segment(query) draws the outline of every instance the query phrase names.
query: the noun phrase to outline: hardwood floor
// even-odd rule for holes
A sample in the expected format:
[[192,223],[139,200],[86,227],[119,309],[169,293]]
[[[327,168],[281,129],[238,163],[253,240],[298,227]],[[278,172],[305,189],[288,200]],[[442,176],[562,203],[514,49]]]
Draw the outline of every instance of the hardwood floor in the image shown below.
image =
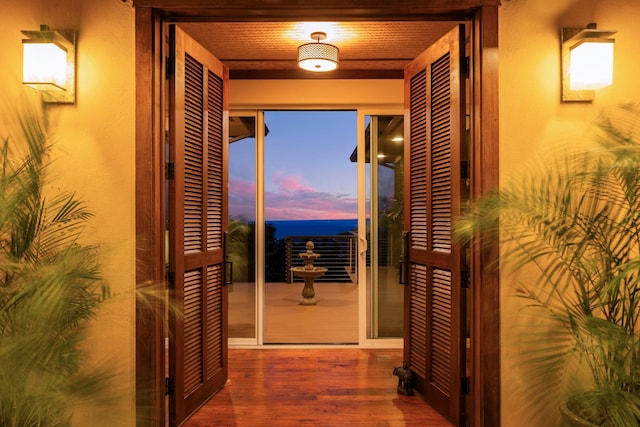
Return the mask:
[[402,364],[402,349],[371,349],[326,348],[322,349],[229,349],[229,383],[184,424],[185,427],[223,426],[408,426],[451,427],[450,423],[428,406],[420,396],[404,396],[396,393],[397,377],[393,376],[393,367]]

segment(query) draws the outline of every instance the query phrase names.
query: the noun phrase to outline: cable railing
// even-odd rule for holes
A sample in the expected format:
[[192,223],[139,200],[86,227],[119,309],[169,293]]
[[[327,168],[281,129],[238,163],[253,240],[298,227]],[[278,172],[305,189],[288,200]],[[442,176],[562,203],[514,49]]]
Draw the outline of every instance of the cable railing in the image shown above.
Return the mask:
[[299,257],[300,253],[306,252],[306,243],[311,240],[314,245],[313,252],[321,255],[314,262],[314,266],[327,268],[327,272],[322,276],[316,279],[315,282],[348,282],[355,283],[357,279],[357,242],[355,234],[342,234],[328,236],[306,235],[285,237],[286,245],[285,254],[287,277],[287,283],[304,281],[299,277],[295,276],[291,273],[290,268],[304,265],[304,261]]

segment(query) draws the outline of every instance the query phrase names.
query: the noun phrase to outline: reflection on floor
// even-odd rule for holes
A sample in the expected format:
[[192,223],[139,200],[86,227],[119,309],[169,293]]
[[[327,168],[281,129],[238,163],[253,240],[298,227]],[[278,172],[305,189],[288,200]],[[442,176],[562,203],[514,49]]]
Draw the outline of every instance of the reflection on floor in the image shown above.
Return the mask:
[[183,426],[189,427],[236,426],[266,427],[275,426],[346,426],[451,427],[450,423],[428,405],[420,395],[404,396],[397,393],[398,380],[392,373],[394,367],[400,365],[403,358],[402,349],[330,349],[229,349],[229,383],[193,415]]
[[[264,325],[264,342],[273,344],[348,343],[358,343],[358,286],[353,283],[315,283],[315,287],[317,306],[304,306],[299,304],[304,283],[267,283],[265,292]],[[229,336],[233,338],[255,338],[254,326],[255,312],[253,298],[253,284],[234,284],[229,297]]]
[[377,310],[378,316],[377,320],[378,338],[403,337],[403,331],[404,286],[399,283],[399,272],[397,268],[385,267],[378,267],[378,279]]
[[317,305],[311,306],[300,305],[303,283],[291,284],[266,284],[264,343],[358,343],[358,288],[356,283],[315,283],[315,287]]
[[[267,283],[265,293],[264,320],[264,343],[308,344],[313,343],[358,343],[358,283],[315,283],[317,306],[304,306],[297,304],[302,298],[303,282],[294,283]],[[404,287],[398,283],[398,268],[386,267],[378,267],[378,287],[375,295],[367,285],[366,310],[367,331],[372,331],[371,322],[374,317],[371,313],[372,299],[375,298],[377,334],[368,333],[368,337],[387,338],[399,338],[403,336],[403,301]],[[229,338],[256,338],[255,283],[235,283],[229,287]],[[366,283],[370,283],[370,270],[368,267]]]
[[229,303],[228,308],[228,332],[230,338],[255,338],[255,322],[256,318],[255,301],[255,283],[242,283],[238,282],[228,286]]

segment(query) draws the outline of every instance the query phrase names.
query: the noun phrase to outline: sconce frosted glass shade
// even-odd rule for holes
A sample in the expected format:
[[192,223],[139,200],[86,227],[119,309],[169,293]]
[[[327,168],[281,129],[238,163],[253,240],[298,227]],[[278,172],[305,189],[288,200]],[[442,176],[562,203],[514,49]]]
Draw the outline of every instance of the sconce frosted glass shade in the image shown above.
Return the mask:
[[23,52],[23,83],[39,91],[44,103],[54,103],[75,104],[76,82],[75,78],[76,72],[75,68],[76,50],[76,33],[72,30],[52,30],[46,25],[41,25],[39,30],[25,30],[21,31],[26,38],[22,40]]
[[562,102],[592,102],[595,97],[595,90],[612,84],[613,78],[613,54],[615,39],[611,37],[617,32],[613,30],[599,30],[596,23],[590,23],[584,28],[561,28],[562,74],[561,96]]
[[66,90],[67,78],[67,51],[55,43],[23,41],[23,83],[38,90]]
[[613,76],[613,64],[614,40],[596,40],[594,41],[585,41],[573,47],[570,52],[570,90],[593,90],[605,87],[612,84]]
[[300,68],[310,71],[317,72],[325,72],[335,70],[338,66],[338,55],[339,51],[337,47],[326,43],[309,43],[298,46],[298,64]]

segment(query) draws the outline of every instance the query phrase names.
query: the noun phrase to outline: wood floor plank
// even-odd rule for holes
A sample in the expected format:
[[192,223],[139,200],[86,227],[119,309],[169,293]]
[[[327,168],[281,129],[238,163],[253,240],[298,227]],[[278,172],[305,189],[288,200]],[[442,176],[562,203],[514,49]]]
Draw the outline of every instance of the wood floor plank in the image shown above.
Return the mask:
[[398,349],[229,349],[229,383],[183,425],[187,427],[231,426],[356,426],[410,426],[451,427],[449,423],[422,400],[421,396],[404,396],[396,393],[397,377],[392,375],[393,367],[402,364],[402,350]]

